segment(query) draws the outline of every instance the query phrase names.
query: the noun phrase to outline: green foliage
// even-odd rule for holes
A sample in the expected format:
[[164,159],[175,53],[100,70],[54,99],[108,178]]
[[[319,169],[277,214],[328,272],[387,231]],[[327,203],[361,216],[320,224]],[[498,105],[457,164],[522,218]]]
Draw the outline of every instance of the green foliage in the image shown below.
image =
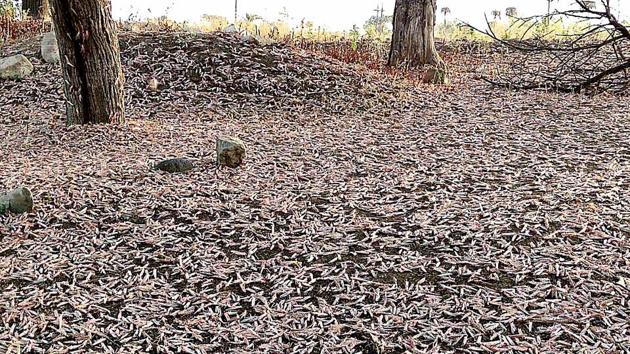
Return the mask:
[[200,30],[203,32],[212,32],[221,30],[228,26],[229,22],[227,18],[222,16],[210,15],[206,14],[202,16],[202,21],[200,25]]
[[359,29],[357,25],[355,24],[349,34],[351,39],[355,41],[356,41],[359,39],[360,35]]
[[249,22],[253,22],[257,20],[262,20],[263,18],[259,15],[251,13],[246,13],[245,18],[245,20]]
[[363,27],[366,37],[372,39],[383,40],[387,40],[391,38],[392,34],[392,30],[391,25],[393,20],[393,16],[382,16],[374,15],[367,20]]
[[17,18],[20,13],[20,10],[18,6],[18,2],[13,0],[0,0],[0,18],[4,18],[13,19]]
[[[565,40],[585,32],[587,30],[588,24],[584,22],[574,22],[558,19],[551,21],[541,21],[532,19],[525,21],[517,20],[513,18],[509,18],[506,22],[498,19],[490,21],[490,30],[499,38],[505,40],[516,40],[537,38],[547,40]],[[436,27],[436,37],[445,40],[460,40],[483,41],[488,41],[491,39],[484,34],[478,32],[466,25],[454,22],[446,22]]]
[[437,25],[435,32],[437,38],[449,41],[456,40],[488,41],[487,36],[486,36],[463,24],[454,21],[450,21],[442,24]]

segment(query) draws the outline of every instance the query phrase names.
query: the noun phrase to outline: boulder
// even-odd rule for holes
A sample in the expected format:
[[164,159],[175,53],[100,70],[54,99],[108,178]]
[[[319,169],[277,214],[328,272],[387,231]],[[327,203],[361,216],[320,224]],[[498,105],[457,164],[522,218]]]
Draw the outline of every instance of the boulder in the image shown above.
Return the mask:
[[18,54],[7,58],[0,59],[0,79],[10,79],[19,80],[24,78],[32,73],[34,68],[31,62],[22,54]]
[[446,70],[435,68],[430,68],[425,74],[422,81],[425,83],[442,84],[449,84],[450,80],[446,71]]
[[3,214],[7,212],[19,213],[23,213],[30,212],[33,208],[33,201],[31,192],[27,188],[21,187],[0,196],[0,214]]
[[220,166],[227,166],[233,168],[239,167],[243,162],[246,152],[246,148],[244,144],[240,139],[232,137],[218,137],[216,143],[217,161]]
[[175,159],[171,159],[163,161],[156,165],[155,169],[170,173],[181,173],[189,171],[193,169],[193,164],[191,161],[184,159],[177,158]]
[[44,60],[48,63],[53,63],[55,64],[60,62],[60,55],[56,37],[54,32],[48,32],[42,37],[41,44],[41,55]]

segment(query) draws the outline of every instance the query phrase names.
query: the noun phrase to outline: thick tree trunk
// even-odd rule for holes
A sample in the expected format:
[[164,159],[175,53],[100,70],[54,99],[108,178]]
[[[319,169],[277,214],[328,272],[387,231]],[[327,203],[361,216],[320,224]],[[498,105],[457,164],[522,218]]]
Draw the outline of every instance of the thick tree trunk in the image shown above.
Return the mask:
[[393,22],[393,33],[391,47],[388,62],[390,66],[407,66],[412,67],[427,64],[431,64],[441,69],[444,65],[435,47],[434,38],[434,30],[436,18],[436,0],[396,0]]
[[67,124],[112,123],[120,123],[124,121],[124,76],[122,70],[116,25],[112,18],[109,0],[51,0],[51,12],[60,51],[62,68],[65,84]]

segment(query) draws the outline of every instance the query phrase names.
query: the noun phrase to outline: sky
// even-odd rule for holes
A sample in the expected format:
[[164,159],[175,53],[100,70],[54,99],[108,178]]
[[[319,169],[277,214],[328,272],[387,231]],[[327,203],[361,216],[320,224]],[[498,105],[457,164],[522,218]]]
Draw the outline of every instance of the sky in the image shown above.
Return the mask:
[[[292,25],[297,26],[303,18],[314,22],[316,26],[321,26],[333,31],[349,30],[355,24],[361,27],[366,20],[374,14],[374,9],[382,4],[386,13],[392,14],[395,0],[238,0],[239,18],[248,13],[258,14],[268,20],[277,20],[284,7],[289,14]],[[229,20],[234,17],[234,0],[111,0],[115,18],[127,19],[132,13],[142,18],[166,15],[171,18],[180,21],[198,22],[204,14],[226,16]],[[438,8],[449,7],[452,13],[447,17],[452,20],[458,20],[478,26],[485,24],[484,13],[489,15],[492,10],[501,10],[504,14],[506,7],[516,7],[522,16],[547,13],[547,0],[437,0]],[[611,0],[611,4],[620,6],[622,19],[630,19],[630,0]],[[551,8],[569,8],[574,0],[554,0]],[[438,16],[438,21],[443,21],[441,12]]]

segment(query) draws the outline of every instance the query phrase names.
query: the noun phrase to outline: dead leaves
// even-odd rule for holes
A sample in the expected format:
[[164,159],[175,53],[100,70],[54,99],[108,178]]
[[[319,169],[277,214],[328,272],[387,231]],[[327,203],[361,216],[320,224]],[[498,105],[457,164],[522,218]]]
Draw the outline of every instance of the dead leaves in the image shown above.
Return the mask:
[[[422,87],[404,88],[355,73],[349,68],[319,61],[281,47],[258,47],[220,36],[214,41],[187,35],[147,34],[124,43],[131,116],[128,126],[63,127],[62,118],[51,119],[50,112],[64,109],[55,72],[40,64],[33,79],[1,92],[0,138],[4,149],[0,155],[0,190],[25,183],[35,192],[36,208],[33,214],[0,218],[0,311],[11,315],[0,317],[0,343],[17,343],[24,351],[176,352],[348,352],[368,347],[387,352],[510,352],[626,351],[628,347],[628,251],[629,189],[627,103],[565,95],[508,93],[468,84],[446,93]],[[238,170],[216,169],[213,143],[217,135],[238,135],[249,147],[248,163]],[[156,162],[172,156],[187,157],[199,167],[186,175],[168,175],[149,169]],[[155,92],[145,89],[151,74],[164,86]]]

